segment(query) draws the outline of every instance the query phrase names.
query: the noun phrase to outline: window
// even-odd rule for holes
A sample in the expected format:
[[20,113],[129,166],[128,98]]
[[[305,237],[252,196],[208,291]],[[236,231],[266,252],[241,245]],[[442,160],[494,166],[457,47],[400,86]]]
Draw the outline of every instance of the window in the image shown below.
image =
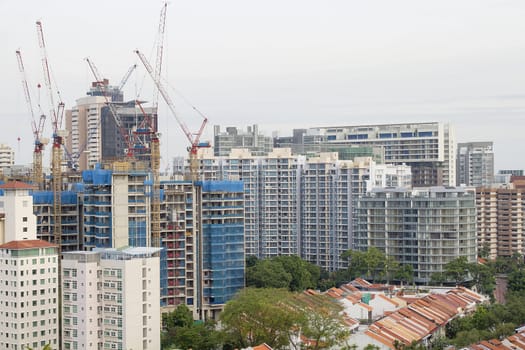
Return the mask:
[[28,220],[28,218],[27,217],[23,217],[22,220],[23,222],[27,222]]

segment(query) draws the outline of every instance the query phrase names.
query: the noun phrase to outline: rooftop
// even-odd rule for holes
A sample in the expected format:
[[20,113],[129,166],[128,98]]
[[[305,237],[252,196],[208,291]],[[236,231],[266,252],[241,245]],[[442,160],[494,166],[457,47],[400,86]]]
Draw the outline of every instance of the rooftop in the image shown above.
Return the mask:
[[7,243],[0,245],[0,249],[22,250],[25,249],[44,248],[57,247],[57,246],[48,242],[41,240],[19,240],[15,241],[11,241]]
[[10,181],[4,184],[0,185],[0,189],[9,189],[7,190],[14,189],[22,189],[31,190],[35,188],[33,186],[23,182],[15,180],[16,181]]

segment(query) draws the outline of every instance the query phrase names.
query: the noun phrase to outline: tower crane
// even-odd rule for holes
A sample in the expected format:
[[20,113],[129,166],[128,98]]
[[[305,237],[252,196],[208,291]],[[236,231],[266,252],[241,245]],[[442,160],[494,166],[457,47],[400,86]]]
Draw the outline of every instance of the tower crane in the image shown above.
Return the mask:
[[[128,132],[124,126],[114,104],[110,101],[107,92],[106,85],[94,63],[88,58],[85,58],[95,78],[97,84],[100,88],[102,92],[106,102],[114,119],[116,125],[123,140],[126,147],[126,156],[131,157],[133,156],[132,151],[132,145],[130,136]],[[127,75],[131,74],[131,71],[129,74],[125,74]]]
[[[167,1],[165,1],[160,13],[160,17],[158,31],[158,38],[156,54],[156,58],[154,75],[154,79],[160,81],[161,77],[162,64],[164,47],[165,25],[166,21],[167,5]],[[155,88],[153,98],[153,107],[156,108],[158,107],[158,90]]]
[[47,140],[42,139],[42,134],[44,127],[46,116],[42,113],[38,119],[38,121],[36,120],[28,85],[24,66],[22,58],[21,51],[17,49],[16,54],[18,63],[18,67],[21,74],[22,84],[28,109],[31,115],[31,125],[34,138],[33,163],[32,180],[34,184],[38,185],[38,189],[43,189],[43,184],[42,155],[46,141]]
[[62,146],[64,142],[63,138],[65,134],[61,128],[64,110],[64,104],[61,100],[59,92],[57,91],[59,102],[56,108],[53,96],[53,90],[51,81],[51,77],[41,20],[36,22],[38,40],[41,53],[41,58],[45,84],[47,88],[51,111],[51,118],[53,134],[52,155],[52,183],[54,203],[53,202],[54,216],[54,242],[58,247],[59,257],[61,252],[62,237],[61,214],[61,208],[62,176],[61,168],[62,158]]
[[151,211],[151,227],[152,247],[161,247],[160,206],[160,144],[158,134],[155,130],[152,119],[145,111],[140,101],[137,100],[136,103],[139,107],[144,117],[143,121],[137,128],[137,132],[145,133],[149,135],[151,168],[153,176],[152,206]]
[[120,85],[119,83],[118,90],[120,91],[123,89],[129,78],[133,72],[137,67],[137,64],[133,64],[128,70],[121,80]]
[[134,50],[138,56],[154,82],[159,92],[162,96],[183,132],[190,143],[190,146],[188,147],[190,164],[190,179],[194,181],[198,179],[198,161],[197,157],[198,149],[204,147],[209,147],[209,143],[200,143],[200,138],[202,135],[204,128],[207,123],[207,118],[194,107],[192,108],[200,114],[203,119],[200,127],[196,133],[191,133],[186,125],[179,117],[175,110],[173,102],[164,87],[161,81],[155,77],[153,69],[144,54],[138,50]]

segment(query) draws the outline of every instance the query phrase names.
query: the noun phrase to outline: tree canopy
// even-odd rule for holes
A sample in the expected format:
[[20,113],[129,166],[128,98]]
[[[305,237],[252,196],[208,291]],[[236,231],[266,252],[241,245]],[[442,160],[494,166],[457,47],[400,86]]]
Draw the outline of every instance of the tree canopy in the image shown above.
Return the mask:
[[233,299],[227,303],[223,312],[220,317],[225,332],[235,347],[244,348],[266,343],[275,349],[286,349],[297,346],[299,333],[313,340],[313,349],[324,349],[343,342],[349,335],[342,323],[340,314],[341,306],[324,295],[306,295],[302,293],[293,293],[283,289],[246,288]]
[[321,269],[317,266],[299,258],[298,256],[280,256],[272,259],[250,260],[250,266],[246,270],[246,283],[247,287],[267,288],[285,288],[291,291],[302,291],[311,288],[317,288],[321,275]]

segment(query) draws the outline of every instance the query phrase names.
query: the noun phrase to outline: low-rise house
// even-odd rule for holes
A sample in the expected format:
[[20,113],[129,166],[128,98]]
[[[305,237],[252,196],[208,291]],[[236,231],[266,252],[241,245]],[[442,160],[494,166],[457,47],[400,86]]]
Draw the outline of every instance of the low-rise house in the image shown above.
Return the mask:
[[368,329],[365,334],[372,338],[393,349],[399,344],[403,344],[408,345],[414,342],[426,344],[433,337],[438,337],[444,335],[444,328],[447,323],[456,317],[467,314],[475,310],[477,305],[487,301],[486,297],[462,287],[458,287],[443,294],[431,294],[413,302],[406,306],[373,323]]

